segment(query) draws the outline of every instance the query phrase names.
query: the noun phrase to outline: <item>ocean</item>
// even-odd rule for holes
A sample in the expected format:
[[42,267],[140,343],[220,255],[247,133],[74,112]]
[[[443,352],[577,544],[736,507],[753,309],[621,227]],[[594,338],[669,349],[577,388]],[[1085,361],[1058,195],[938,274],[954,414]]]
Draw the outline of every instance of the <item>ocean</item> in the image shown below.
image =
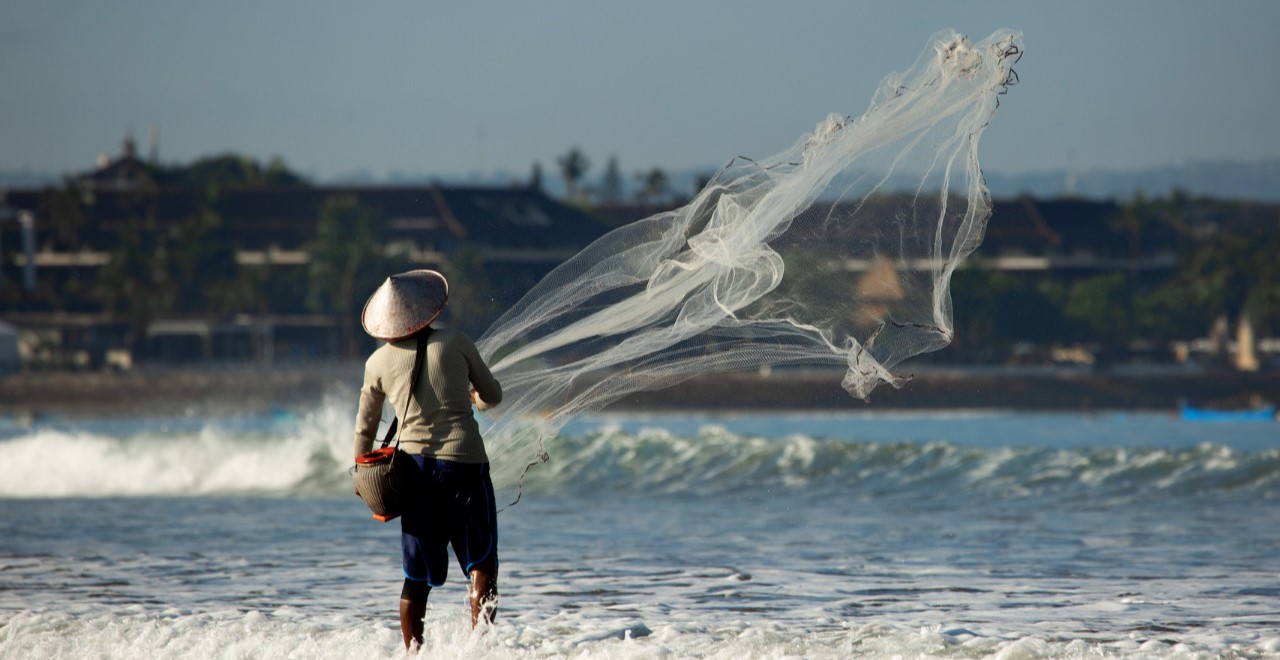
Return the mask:
[[[606,414],[577,419],[548,446],[552,460],[531,470],[519,503],[500,513],[500,607],[497,625],[470,630],[466,587],[454,564],[449,582],[431,593],[423,658],[907,658],[1280,657],[1280,426],[1273,422],[1197,423],[1166,415],[967,412],[881,413],[870,407],[851,413]],[[395,658],[404,656],[396,620],[400,582],[398,525],[374,522],[350,488],[352,398],[337,395],[308,408],[261,414],[122,419],[0,419],[0,658]]]

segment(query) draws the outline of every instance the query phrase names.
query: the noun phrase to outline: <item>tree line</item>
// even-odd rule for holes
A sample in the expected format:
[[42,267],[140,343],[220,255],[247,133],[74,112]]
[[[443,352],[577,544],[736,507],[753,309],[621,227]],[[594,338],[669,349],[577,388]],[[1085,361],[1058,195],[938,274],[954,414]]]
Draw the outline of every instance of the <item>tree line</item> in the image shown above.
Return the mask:
[[[1176,191],[1163,199],[1138,197],[1123,204],[1108,229],[1129,242],[1133,268],[1074,278],[1049,271],[1039,276],[982,269],[974,259],[956,273],[951,286],[956,322],[955,345],[938,359],[1005,362],[1020,345],[1091,344],[1103,360],[1123,360],[1137,344],[1156,345],[1206,336],[1215,322],[1249,320],[1260,337],[1280,334],[1280,218],[1249,216],[1250,204],[1191,198]],[[305,245],[306,267],[239,261],[237,239],[217,211],[220,191],[235,186],[307,185],[278,161],[263,166],[241,157],[221,156],[163,172],[164,185],[198,186],[204,192],[199,206],[183,218],[161,222],[155,215],[156,181],[129,193],[130,217],[106,231],[107,260],[100,267],[68,268],[60,281],[42,279],[36,292],[21,292],[14,273],[1,273],[0,302],[5,309],[60,311],[104,311],[128,323],[135,349],[140,349],[148,322],[171,315],[314,314],[333,317],[341,328],[342,352],[353,355],[367,349],[358,318],[364,299],[388,273],[414,267],[407,252],[386,246],[387,216],[343,195],[327,198],[319,212],[314,238]],[[479,249],[464,246],[447,255],[442,268],[455,288],[447,322],[478,334],[509,304]],[[40,216],[49,220],[50,237],[72,254],[93,246],[85,245],[87,207],[93,203],[93,190],[70,178],[46,196]],[[585,193],[583,179],[590,162],[574,148],[559,159],[571,203],[600,202],[621,194],[621,171],[612,157],[598,186]],[[1157,275],[1136,268],[1153,232],[1174,235],[1178,260],[1173,270]],[[674,196],[660,197],[662,176],[654,175],[644,199],[676,204]],[[788,260],[788,280],[804,283],[806,259]],[[5,262],[12,264],[13,245],[5,244]]]
[[[632,172],[630,186],[616,156],[609,156],[598,178],[591,180],[587,177],[592,167],[592,160],[577,146],[554,159],[565,188],[565,201],[589,209],[594,206],[612,206],[630,203],[646,205],[679,203],[687,200],[703,188],[712,175],[704,173],[697,175],[690,189],[686,191],[679,190],[669,173],[661,167],[653,166]],[[534,163],[529,178],[528,186],[541,190],[545,187],[541,163]]]
[[[1038,278],[973,267],[972,263],[956,273],[952,285],[958,352],[968,349],[996,359],[1009,357],[1019,342],[1047,345],[1087,344],[1094,346],[1101,362],[1128,360],[1134,351],[1145,348],[1157,355],[1167,355],[1169,343],[1209,337],[1216,327],[1249,323],[1258,337],[1276,337],[1280,332],[1280,219],[1273,211],[1256,218],[1249,203],[1192,198],[1176,190],[1166,197],[1150,199],[1140,195],[1122,205],[1109,229],[1128,238],[1131,267],[1073,280],[1052,272]],[[1166,273],[1153,274],[1139,269],[1145,233],[1172,232],[1177,264]]]

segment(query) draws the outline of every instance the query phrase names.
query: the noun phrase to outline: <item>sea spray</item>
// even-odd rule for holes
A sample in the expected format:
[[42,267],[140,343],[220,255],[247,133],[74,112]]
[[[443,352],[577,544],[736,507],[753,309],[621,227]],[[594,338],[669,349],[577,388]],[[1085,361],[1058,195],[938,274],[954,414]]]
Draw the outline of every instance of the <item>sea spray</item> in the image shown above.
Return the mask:
[[[650,425],[601,424],[556,437],[558,459],[531,473],[526,485],[533,493],[636,493],[710,496],[768,492],[805,492],[815,497],[884,498],[936,500],[963,498],[1083,498],[1101,501],[1162,498],[1240,491],[1264,500],[1280,496],[1280,448],[1249,451],[1210,442],[1188,447],[1047,447],[1019,446],[977,447],[946,440],[863,441],[856,438],[835,438],[796,433],[772,437],[731,431],[711,422],[692,432],[673,433],[656,420]],[[352,445],[349,415],[354,404],[336,394],[316,409],[231,423],[215,419],[163,432],[144,426],[126,429],[91,422],[59,428],[36,428],[0,441],[0,463],[8,472],[0,484],[0,497],[204,496],[209,495],[333,496],[349,494]]]

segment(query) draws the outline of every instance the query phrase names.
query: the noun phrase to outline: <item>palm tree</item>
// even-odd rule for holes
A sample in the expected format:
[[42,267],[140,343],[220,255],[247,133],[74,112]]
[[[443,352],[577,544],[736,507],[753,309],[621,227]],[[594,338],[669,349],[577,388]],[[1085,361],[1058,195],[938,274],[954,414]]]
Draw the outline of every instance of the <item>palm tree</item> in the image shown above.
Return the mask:
[[335,196],[326,200],[320,212],[316,239],[308,244],[308,286],[307,305],[313,312],[334,315],[340,320],[342,351],[345,355],[357,355],[359,336],[356,325],[363,299],[388,275],[397,271],[404,264],[388,254],[381,241],[384,233],[385,219],[381,214],[361,205],[354,196]]
[[540,162],[535,161],[532,166],[529,180],[527,185],[530,189],[541,192],[543,188],[543,173],[542,166]]
[[641,183],[641,188],[637,195],[642,202],[655,203],[666,197],[669,191],[669,180],[667,175],[661,168],[653,167],[649,171],[636,174]]
[[590,168],[590,162],[586,155],[575,146],[568,152],[557,159],[563,177],[566,183],[568,198],[581,201],[578,182]]
[[609,204],[616,204],[622,201],[623,195],[623,179],[616,156],[610,156],[600,183],[599,198],[601,202]]

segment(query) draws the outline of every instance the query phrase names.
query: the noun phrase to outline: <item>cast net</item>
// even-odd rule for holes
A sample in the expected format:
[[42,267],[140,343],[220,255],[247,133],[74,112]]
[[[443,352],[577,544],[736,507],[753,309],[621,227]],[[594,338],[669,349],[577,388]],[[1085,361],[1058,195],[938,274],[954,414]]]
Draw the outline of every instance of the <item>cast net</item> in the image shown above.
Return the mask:
[[907,358],[944,347],[953,339],[950,278],[961,261],[979,245],[992,207],[977,160],[977,145],[1003,94],[1017,79],[1011,67],[1021,55],[1020,33],[1002,29],[978,44],[950,30],[935,34],[910,70],[886,77],[862,116],[830,115],[788,149],[765,160],[732,160],[686,206],[617,228],[556,268],[492,325],[476,344],[504,387],[504,403],[489,412],[485,432],[499,502],[517,502],[526,468],[548,459],[549,440],[573,416],[598,409],[631,393],[664,388],[696,376],[791,366],[839,365],[844,368],[842,385],[852,396],[864,399],[882,382],[900,388],[906,380],[893,369]]

